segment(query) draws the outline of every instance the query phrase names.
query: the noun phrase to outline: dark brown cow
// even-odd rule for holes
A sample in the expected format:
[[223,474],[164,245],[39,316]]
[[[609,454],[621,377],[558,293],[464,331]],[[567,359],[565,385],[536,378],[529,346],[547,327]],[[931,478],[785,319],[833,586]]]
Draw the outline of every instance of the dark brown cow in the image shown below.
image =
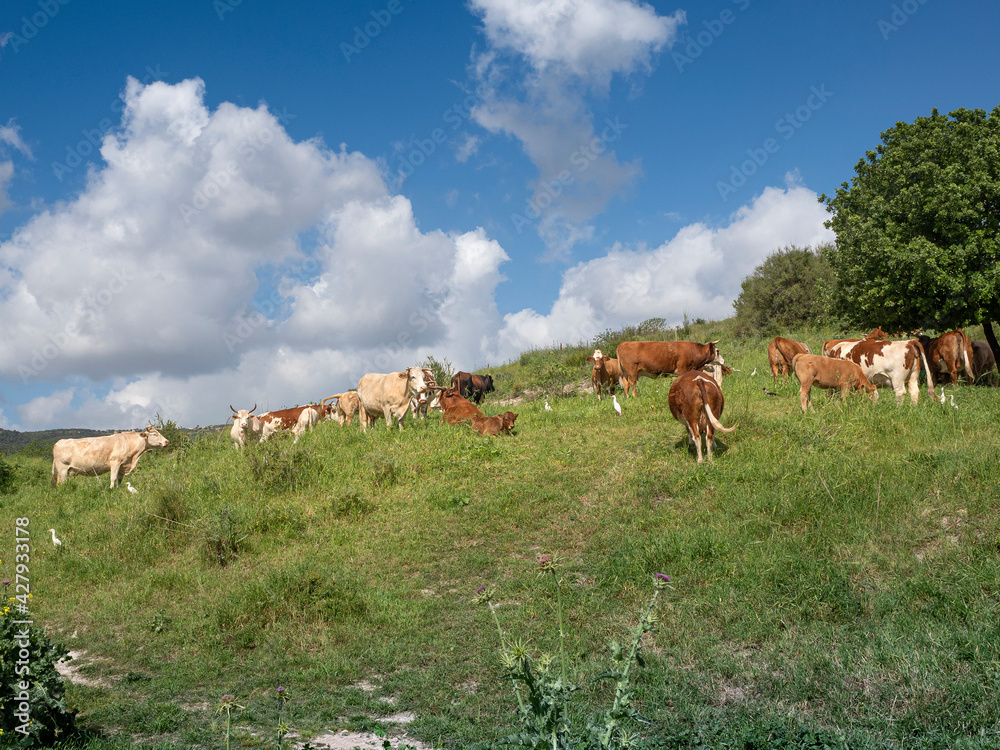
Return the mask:
[[484,414],[471,402],[459,394],[457,388],[441,388],[439,398],[440,408],[444,411],[443,422],[450,424],[457,424],[464,421],[473,421],[474,419],[485,418]]
[[451,383],[451,387],[457,390],[460,395],[473,401],[477,404],[481,403],[484,396],[488,393],[494,392],[495,389],[493,380],[491,375],[481,376],[462,371],[460,371],[453,376]]
[[781,337],[775,337],[768,346],[768,358],[773,379],[776,385],[780,373],[782,380],[792,372],[792,360],[796,354],[811,354],[809,347],[804,343]]
[[712,452],[714,442],[714,431],[732,432],[736,427],[725,428],[718,419],[723,413],[724,399],[721,389],[715,379],[701,371],[693,370],[680,375],[670,388],[668,396],[668,403],[672,416],[687,427],[689,442],[694,442],[698,464],[703,462],[701,434],[705,434],[708,461],[713,459]]
[[492,435],[509,434],[518,415],[508,410],[505,414],[489,417],[476,418],[472,422],[472,428],[476,431],[483,435]]
[[850,390],[866,390],[874,403],[878,398],[877,389],[867,378],[859,365],[852,361],[808,354],[798,354],[793,359],[792,365],[794,373],[800,382],[800,404],[804,414],[811,405],[811,389],[814,384],[820,388],[841,389],[841,399],[845,400]]
[[923,346],[934,381],[931,386],[935,386],[939,382],[938,375],[944,373],[949,373],[951,385],[958,385],[958,372],[963,370],[970,385],[975,380],[973,363],[974,353],[971,340],[962,330],[956,329],[933,339],[925,335],[921,335],[917,337]]
[[621,383],[627,397],[632,390],[637,398],[637,382],[639,377],[655,378],[665,374],[675,373],[680,375],[691,370],[698,370],[709,364],[724,365],[724,360],[714,341],[703,344],[687,341],[662,342],[656,341],[626,341],[618,345],[616,352],[621,372]]
[[830,351],[833,347],[843,343],[852,343],[862,341],[883,341],[888,338],[886,333],[879,326],[861,339],[848,339],[830,340],[824,341],[821,350],[822,356],[830,356]]
[[985,375],[989,374],[989,382],[992,386],[997,384],[997,377],[995,356],[988,342],[981,340],[972,341],[973,353],[973,365],[974,377],[977,381]]

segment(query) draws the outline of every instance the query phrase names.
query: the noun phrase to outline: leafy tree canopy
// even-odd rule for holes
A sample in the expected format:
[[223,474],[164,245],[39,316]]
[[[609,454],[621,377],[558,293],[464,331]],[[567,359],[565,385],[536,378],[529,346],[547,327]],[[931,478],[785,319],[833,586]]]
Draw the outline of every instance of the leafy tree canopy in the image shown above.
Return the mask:
[[834,297],[834,311],[861,328],[880,324],[885,330],[930,329],[942,331],[980,321],[993,348],[998,349],[990,322],[1000,320],[1000,106],[988,114],[982,110],[960,109],[945,117],[935,110],[911,123],[899,122],[881,135],[881,143],[856,164],[851,184],[843,183],[833,198],[820,197],[834,217],[825,224],[837,233],[836,245],[828,255],[839,281]]
[[826,259],[827,245],[816,249],[789,246],[772,254],[742,282],[742,292],[733,304],[737,314],[737,333],[778,333],[813,323],[824,322],[828,316],[832,291],[835,284],[833,272]]

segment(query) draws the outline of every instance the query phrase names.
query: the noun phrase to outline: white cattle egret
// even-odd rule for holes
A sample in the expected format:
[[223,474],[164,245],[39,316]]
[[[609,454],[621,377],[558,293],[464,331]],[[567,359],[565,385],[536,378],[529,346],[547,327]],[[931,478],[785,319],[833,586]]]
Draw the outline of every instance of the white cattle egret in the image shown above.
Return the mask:
[[755,367],[751,373],[751,376],[755,376],[757,371],[756,372],[756,368]]
[[56,536],[54,529],[50,529],[47,531],[51,532],[53,544],[56,548],[61,547],[62,543]]
[[547,411],[551,411],[553,410],[551,406],[548,403],[546,399],[544,406],[545,410]]
[[617,401],[616,395],[613,394],[613,406],[618,417],[622,416],[622,411],[621,407]]
[[939,400],[941,404],[945,404],[946,395],[944,390],[942,387],[942,392]]
[[131,494],[138,494],[138,490],[131,485],[130,482],[126,482],[126,486],[128,490]]
[[952,406],[957,410],[959,407],[954,402],[954,398],[953,394],[949,394],[949,401]]

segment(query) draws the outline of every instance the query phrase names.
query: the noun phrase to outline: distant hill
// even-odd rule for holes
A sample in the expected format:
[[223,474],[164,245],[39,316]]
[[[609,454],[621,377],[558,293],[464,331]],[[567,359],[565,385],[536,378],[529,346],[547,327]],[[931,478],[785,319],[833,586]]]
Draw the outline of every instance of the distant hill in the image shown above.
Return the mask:
[[111,430],[104,431],[80,428],[63,428],[29,432],[22,432],[0,429],[0,451],[9,454],[19,452],[29,446],[38,444],[50,446],[60,439],[67,438],[74,438],[89,437],[112,434]]

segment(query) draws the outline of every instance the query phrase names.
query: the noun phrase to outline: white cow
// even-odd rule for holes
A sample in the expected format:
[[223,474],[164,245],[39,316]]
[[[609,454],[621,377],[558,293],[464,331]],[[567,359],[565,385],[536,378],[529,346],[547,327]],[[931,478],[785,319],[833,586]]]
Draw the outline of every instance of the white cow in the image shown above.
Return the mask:
[[357,391],[359,400],[361,425],[363,431],[381,415],[385,418],[387,426],[392,427],[393,418],[398,421],[400,431],[404,420],[410,409],[411,399],[415,398],[419,404],[426,403],[428,394],[423,367],[410,367],[405,370],[386,374],[378,373],[368,373],[360,379]]
[[95,476],[110,472],[111,476],[110,488],[114,488],[122,477],[129,475],[136,466],[140,456],[148,449],[167,446],[170,442],[161,435],[155,427],[149,426],[141,432],[126,432],[105,436],[58,440],[53,447],[53,463],[51,473],[51,483],[53,487],[66,481],[68,476],[83,475]]
[[242,448],[245,444],[249,433],[255,433],[261,431],[261,425],[258,417],[253,414],[257,406],[256,403],[251,410],[235,410],[231,405],[230,407],[234,414],[232,418],[234,421],[231,431],[231,437],[237,450]]

